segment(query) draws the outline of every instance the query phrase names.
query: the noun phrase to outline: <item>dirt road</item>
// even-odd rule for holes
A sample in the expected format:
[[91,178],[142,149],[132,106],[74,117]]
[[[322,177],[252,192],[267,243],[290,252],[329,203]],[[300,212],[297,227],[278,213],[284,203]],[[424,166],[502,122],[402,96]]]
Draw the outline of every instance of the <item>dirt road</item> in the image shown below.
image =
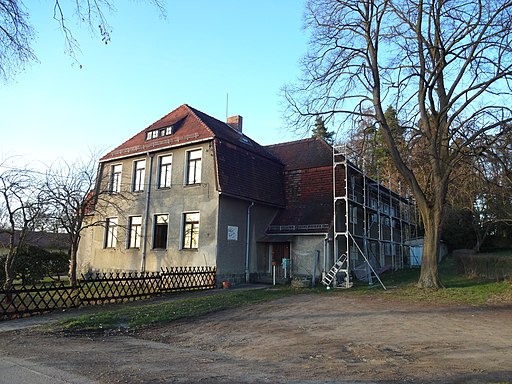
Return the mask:
[[11,359],[17,359],[44,366],[50,366],[101,383],[350,383],[394,382],[415,383],[483,383],[512,382],[512,306],[480,307],[422,305],[406,303],[389,297],[361,297],[335,294],[311,294],[297,295],[250,307],[220,312],[187,323],[181,322],[130,333],[111,335],[68,335],[42,334],[33,330],[0,333],[0,354]]

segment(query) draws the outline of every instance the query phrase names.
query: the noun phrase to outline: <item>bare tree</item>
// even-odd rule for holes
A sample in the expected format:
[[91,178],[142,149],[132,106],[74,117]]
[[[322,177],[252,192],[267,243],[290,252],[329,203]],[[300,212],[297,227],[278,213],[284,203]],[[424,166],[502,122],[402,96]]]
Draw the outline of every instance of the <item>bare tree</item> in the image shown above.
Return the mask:
[[[35,33],[34,29],[30,22],[30,6],[25,6],[22,0],[0,0],[0,77],[5,80],[11,78],[28,63],[38,60],[32,46]],[[48,18],[52,18],[59,26],[63,33],[66,50],[72,59],[77,60],[76,53],[80,50],[78,42],[75,38],[72,30],[69,26],[71,20],[79,25],[84,25],[92,31],[99,34],[102,41],[106,44],[110,41],[111,28],[109,24],[107,14],[114,10],[115,1],[107,0],[78,0],[74,1],[48,0],[50,6]],[[161,0],[146,0],[151,4],[156,7],[161,15],[165,18],[165,9]]]
[[473,209],[476,227],[476,240],[475,251],[479,251],[482,244],[491,231],[495,230],[501,226],[512,226],[512,131],[507,135],[503,135],[497,138],[489,137],[487,141],[493,142],[493,145],[488,145],[484,153],[485,157],[476,163],[477,174],[481,182],[472,184],[474,192],[474,200]]
[[69,234],[70,278],[70,286],[75,287],[77,282],[77,253],[83,232],[90,227],[107,225],[104,219],[95,219],[102,215],[94,215],[95,211],[107,208],[122,212],[124,208],[120,205],[130,197],[123,193],[116,193],[117,200],[111,200],[111,185],[100,178],[97,169],[97,156],[93,153],[87,160],[79,159],[70,164],[64,161],[57,162],[48,170],[42,193],[42,198],[45,204],[49,206],[48,214],[55,226]]
[[10,291],[15,278],[15,263],[18,256],[22,251],[26,244],[27,235],[32,232],[43,215],[44,207],[40,200],[39,191],[33,173],[24,169],[8,169],[0,174],[0,204],[2,211],[2,220],[0,224],[0,231],[8,234],[8,252],[5,259],[4,269],[5,271],[5,280],[3,285],[4,291]]
[[[480,138],[487,133],[497,137],[510,129],[508,123],[512,120],[510,105],[512,70],[512,2],[493,0],[468,1],[432,0],[310,0],[307,4],[306,22],[312,32],[310,50],[304,61],[304,76],[297,86],[289,86],[285,90],[295,128],[304,126],[304,119],[321,114],[327,118],[342,114],[345,122],[365,116],[376,120],[394,164],[413,192],[425,229],[422,265],[418,287],[442,287],[438,272],[438,254],[444,208],[454,166],[465,156],[481,154],[487,143]],[[396,110],[409,145],[400,150],[384,110],[389,104]],[[421,166],[421,180],[417,170]]]

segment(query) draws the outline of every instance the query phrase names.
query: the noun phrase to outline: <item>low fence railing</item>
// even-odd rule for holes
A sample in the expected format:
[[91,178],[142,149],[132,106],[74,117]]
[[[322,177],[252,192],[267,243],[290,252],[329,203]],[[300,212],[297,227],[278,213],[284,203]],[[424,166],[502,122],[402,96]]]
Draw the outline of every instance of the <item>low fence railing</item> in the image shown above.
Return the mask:
[[177,267],[167,268],[157,273],[103,273],[82,275],[76,287],[72,288],[65,281],[36,284],[31,286],[14,285],[9,291],[0,290],[0,320],[13,319],[47,312],[58,309],[66,309],[105,303],[143,299],[170,292],[214,289],[216,285],[216,267],[199,266],[201,267]]

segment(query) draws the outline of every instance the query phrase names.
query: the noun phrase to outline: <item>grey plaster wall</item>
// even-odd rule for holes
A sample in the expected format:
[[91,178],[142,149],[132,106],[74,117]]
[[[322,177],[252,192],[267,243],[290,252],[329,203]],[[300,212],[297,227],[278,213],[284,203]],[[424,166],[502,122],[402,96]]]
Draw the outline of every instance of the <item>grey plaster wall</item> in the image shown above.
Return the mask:
[[[310,278],[314,275],[318,282],[323,268],[324,252],[324,243],[325,235],[303,235],[301,236],[295,236],[291,244],[291,257],[292,277],[306,277]],[[329,251],[330,247],[326,250]]]
[[[110,195],[106,201],[100,201],[97,207],[95,217],[91,220],[100,221],[110,217],[118,217],[118,234],[116,248],[105,248],[105,228],[101,226],[93,227],[90,231],[86,231],[80,245],[78,260],[80,270],[109,271],[141,271],[144,247],[146,251],[145,270],[150,271],[159,271],[161,267],[181,266],[216,265],[218,208],[219,197],[216,188],[213,155],[213,151],[209,143],[198,143],[197,145],[162,151],[152,155],[142,155],[103,164],[103,178],[100,174],[103,186],[107,185],[111,168],[115,164],[123,164],[121,193]],[[189,250],[182,248],[182,222],[184,212],[200,212],[199,243],[198,248]],[[201,184],[185,185],[186,163],[186,151],[198,148],[202,148]],[[161,250],[153,249],[154,214],[168,214],[169,219],[167,247]],[[161,189],[157,188],[159,156],[172,155],[173,160],[172,167],[172,184],[169,188]],[[142,243],[140,249],[128,249],[128,221],[130,216],[142,216]],[[146,159],[145,189],[141,192],[131,192],[134,160]],[[148,197],[148,188],[150,193],[148,215],[146,220],[146,205]]]
[[245,265],[247,245],[247,219],[250,213],[249,228],[249,273],[256,272],[257,266],[257,240],[264,236],[266,229],[277,212],[277,208],[270,207],[257,204],[252,205],[252,202],[233,198],[221,195],[220,201],[218,233],[218,250],[217,265],[219,278],[226,279],[236,283],[245,281]]

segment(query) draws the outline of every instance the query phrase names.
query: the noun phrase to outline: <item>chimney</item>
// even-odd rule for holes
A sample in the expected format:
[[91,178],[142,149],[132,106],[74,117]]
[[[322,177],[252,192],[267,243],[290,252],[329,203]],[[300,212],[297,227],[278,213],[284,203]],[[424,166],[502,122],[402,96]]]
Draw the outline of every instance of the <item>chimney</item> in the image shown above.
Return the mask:
[[242,126],[243,120],[242,116],[238,115],[234,116],[232,116],[227,118],[227,124],[232,128],[240,132],[242,132]]

